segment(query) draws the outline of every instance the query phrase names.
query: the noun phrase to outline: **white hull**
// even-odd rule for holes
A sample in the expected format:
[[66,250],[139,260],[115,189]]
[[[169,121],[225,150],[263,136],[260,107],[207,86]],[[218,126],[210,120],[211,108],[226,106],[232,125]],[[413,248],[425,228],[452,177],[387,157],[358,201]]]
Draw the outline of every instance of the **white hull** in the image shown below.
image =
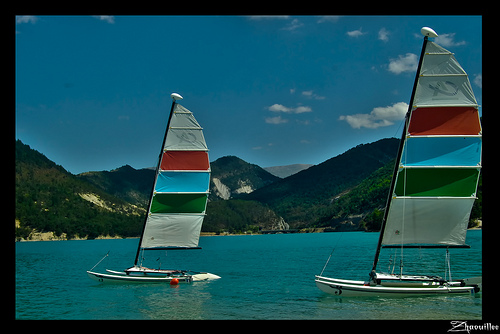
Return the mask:
[[341,296],[394,296],[392,297],[405,296],[436,295],[447,294],[472,294],[479,289],[477,284],[469,286],[459,286],[460,282],[451,282],[448,284],[441,284],[438,282],[413,282],[401,281],[383,282],[380,284],[376,284],[362,281],[346,280],[316,276],[315,282],[318,288],[324,292],[334,295]]
[[170,283],[173,279],[177,279],[179,283],[188,283],[200,281],[214,280],[221,277],[210,273],[189,274],[179,271],[171,271],[163,270],[152,272],[139,271],[126,273],[127,272],[120,272],[111,270],[107,270],[107,274],[88,271],[86,272],[90,278],[98,282],[107,283]]

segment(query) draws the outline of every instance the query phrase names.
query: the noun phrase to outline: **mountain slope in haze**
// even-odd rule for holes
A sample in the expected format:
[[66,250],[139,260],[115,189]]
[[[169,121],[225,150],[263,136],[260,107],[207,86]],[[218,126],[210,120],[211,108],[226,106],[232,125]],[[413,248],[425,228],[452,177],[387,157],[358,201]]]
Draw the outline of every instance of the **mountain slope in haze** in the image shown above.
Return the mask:
[[358,184],[372,173],[396,157],[399,140],[394,138],[387,138],[373,143],[359,145],[343,153],[320,164],[311,167],[298,173],[257,190],[244,197],[246,199],[255,200],[268,205],[281,216],[293,227],[306,226],[315,222],[322,217],[328,207],[336,196]]
[[268,167],[264,167],[263,169],[272,174],[280,178],[285,178],[292,175],[297,173],[314,165],[310,164],[291,164],[293,165],[278,166]]

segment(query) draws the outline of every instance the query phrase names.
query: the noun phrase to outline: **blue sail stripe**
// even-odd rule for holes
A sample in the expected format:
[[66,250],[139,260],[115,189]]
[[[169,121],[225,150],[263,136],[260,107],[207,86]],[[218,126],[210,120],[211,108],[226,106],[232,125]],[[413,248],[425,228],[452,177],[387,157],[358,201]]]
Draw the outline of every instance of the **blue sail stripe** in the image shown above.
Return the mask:
[[170,192],[174,193],[181,192],[194,192],[192,193],[201,192],[207,192],[209,188],[209,184],[210,172],[171,172],[163,171],[159,173],[155,188],[155,192]]
[[401,163],[406,166],[478,166],[481,161],[481,138],[477,137],[409,137],[406,141],[401,159]]

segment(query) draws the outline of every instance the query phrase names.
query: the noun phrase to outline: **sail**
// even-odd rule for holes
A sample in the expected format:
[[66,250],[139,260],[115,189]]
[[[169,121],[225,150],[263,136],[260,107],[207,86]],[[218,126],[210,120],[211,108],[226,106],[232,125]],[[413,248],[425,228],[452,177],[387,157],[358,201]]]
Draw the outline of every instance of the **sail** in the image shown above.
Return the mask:
[[185,248],[193,248],[198,246],[200,232],[206,209],[209,188],[210,170],[208,151],[201,127],[190,111],[179,104],[175,104],[172,113],[167,131],[161,159],[155,181],[154,188],[140,247],[146,249]]
[[452,53],[433,42],[427,41],[413,99],[397,173],[395,173],[394,188],[388,207],[388,212],[382,239],[382,246],[433,245],[458,246],[465,244],[466,231],[473,203],[476,197],[477,185],[481,168],[482,150],[481,127],[477,103],[467,75]]

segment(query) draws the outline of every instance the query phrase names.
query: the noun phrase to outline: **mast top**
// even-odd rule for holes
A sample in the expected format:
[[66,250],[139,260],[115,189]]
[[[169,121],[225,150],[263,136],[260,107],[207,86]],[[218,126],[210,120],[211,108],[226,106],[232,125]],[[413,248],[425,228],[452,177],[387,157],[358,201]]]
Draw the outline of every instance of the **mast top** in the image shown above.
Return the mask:
[[427,36],[425,37],[430,37],[435,38],[433,37],[438,37],[438,35],[432,28],[426,27],[422,27],[421,30],[422,35]]
[[182,100],[183,98],[180,94],[176,93],[172,93],[171,96],[171,97],[174,101],[178,100]]

